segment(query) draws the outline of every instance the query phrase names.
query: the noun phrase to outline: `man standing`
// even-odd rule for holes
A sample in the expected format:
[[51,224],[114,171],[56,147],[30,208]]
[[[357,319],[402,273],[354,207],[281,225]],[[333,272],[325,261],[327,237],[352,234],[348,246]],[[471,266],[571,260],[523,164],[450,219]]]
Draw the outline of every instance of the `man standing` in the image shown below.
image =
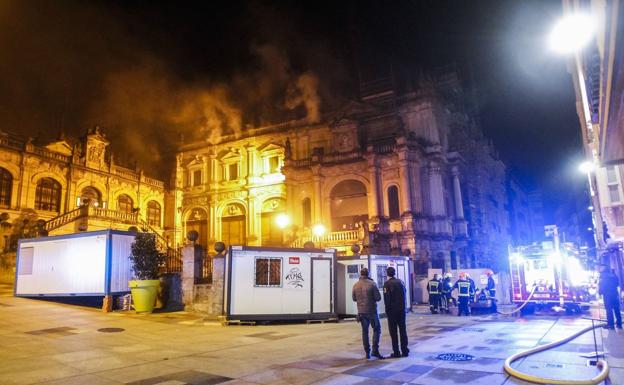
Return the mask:
[[440,296],[441,292],[441,283],[438,274],[434,274],[433,279],[429,281],[427,286],[427,290],[429,294],[429,298],[430,310],[432,314],[436,314],[439,312],[441,305],[441,300]]
[[352,293],[352,298],[357,304],[358,313],[357,318],[361,325],[362,331],[362,340],[367,360],[371,357],[371,353],[369,339],[369,334],[368,330],[370,325],[373,330],[373,343],[372,356],[382,359],[384,358],[379,351],[379,346],[381,331],[381,327],[377,311],[377,302],[381,300],[381,296],[378,288],[374,281],[369,278],[369,272],[367,268],[362,268],[360,272],[360,277],[358,282],[353,286]]
[[[406,329],[406,289],[402,281],[395,278],[396,272],[394,267],[388,267],[386,273],[389,278],[383,285],[385,309],[388,320],[389,333],[391,337],[393,352],[391,357],[396,358],[403,356],[406,357],[409,355],[408,340]],[[397,328],[400,336],[400,351],[399,348],[399,341],[397,333]]]
[[449,272],[444,275],[444,279],[442,282],[442,292],[445,299],[445,309],[448,314],[450,311],[451,303],[453,303],[453,306],[456,306],[455,300],[452,296],[453,285],[452,278],[452,273]]
[[618,289],[619,281],[612,269],[606,266],[601,266],[601,271],[599,283],[599,294],[603,296],[603,300],[607,315],[607,322],[606,329],[614,329],[614,313],[616,324],[618,329],[622,329],[622,319],[620,311],[620,299]]
[[495,314],[497,312],[496,295],[496,284],[493,278],[493,272],[489,269],[486,274],[487,274],[488,280],[486,288],[489,294],[489,296],[492,302],[492,310]]
[[452,288],[458,290],[458,316],[461,316],[463,312],[466,316],[470,316],[470,310],[469,306],[471,294],[474,295],[471,288],[471,283],[466,278],[466,273],[462,272],[459,276],[459,279]]

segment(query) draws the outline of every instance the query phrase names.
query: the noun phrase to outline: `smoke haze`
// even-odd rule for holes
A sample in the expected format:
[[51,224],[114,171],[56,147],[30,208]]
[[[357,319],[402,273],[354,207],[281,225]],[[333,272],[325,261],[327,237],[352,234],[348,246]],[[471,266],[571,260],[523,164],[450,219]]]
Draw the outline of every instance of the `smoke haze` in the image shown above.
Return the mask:
[[[267,29],[247,26],[253,36],[243,41],[233,41],[233,35],[218,37],[205,31],[204,41],[180,48],[181,38],[149,25],[143,18],[149,17],[152,23],[167,24],[151,15],[139,13],[134,8],[122,9],[113,3],[0,1],[0,83],[4,89],[0,94],[0,130],[51,140],[61,131],[75,139],[91,127],[99,124],[110,139],[112,151],[119,162],[129,164],[137,162],[138,166],[165,178],[169,170],[171,157],[182,139],[187,143],[194,141],[213,143],[223,134],[241,135],[246,126],[261,126],[291,119],[305,119],[311,123],[320,121],[322,100],[335,101],[335,92],[316,75],[315,64],[334,63],[336,77],[345,74],[323,44],[297,35],[291,22],[273,9],[253,3],[244,11],[254,20],[261,16]],[[184,49],[205,50],[207,57],[216,58],[212,62],[195,52],[188,53]],[[290,41],[281,38],[287,30]],[[234,63],[240,58],[243,64]]]

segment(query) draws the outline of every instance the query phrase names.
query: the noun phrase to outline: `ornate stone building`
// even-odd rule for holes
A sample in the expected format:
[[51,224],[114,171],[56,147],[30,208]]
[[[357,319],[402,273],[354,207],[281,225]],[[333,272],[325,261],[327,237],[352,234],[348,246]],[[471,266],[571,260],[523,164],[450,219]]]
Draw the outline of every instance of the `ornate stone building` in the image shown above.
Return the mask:
[[162,235],[165,195],[164,182],[144,176],[143,172],[122,167],[114,163],[113,157],[107,154],[108,139],[96,128],[89,131],[80,141],[73,143],[62,137],[56,141],[43,145],[36,144],[30,139],[24,139],[8,133],[0,133],[0,211],[2,218],[2,247],[6,250],[17,235],[12,225],[21,218],[41,221],[42,226],[51,234],[62,234],[80,231],[111,228],[124,230],[137,225],[150,228]]
[[[341,253],[350,253],[350,246],[356,242],[376,252],[391,253],[409,253],[420,267],[468,267],[483,255],[493,256],[506,247],[508,240],[505,193],[505,168],[488,146],[482,146],[482,135],[458,101],[464,96],[455,76],[434,81],[423,81],[418,90],[397,95],[392,89],[384,89],[326,115],[320,123],[311,124],[302,120],[246,130],[238,136],[223,136],[216,144],[194,143],[182,146],[178,154],[171,205],[176,207],[173,226],[177,229],[176,241],[181,242],[183,234],[192,229],[200,231],[200,243],[209,248],[217,240],[230,245],[301,245],[312,240],[317,246],[336,247]],[[478,219],[495,225],[501,237],[493,238],[492,232],[476,232],[469,235],[466,214],[471,213],[473,189],[479,197],[493,195],[498,202],[496,209],[481,210]],[[276,224],[279,214],[285,214],[290,222],[281,217],[281,228]],[[475,144],[469,147],[456,145],[467,140]]]

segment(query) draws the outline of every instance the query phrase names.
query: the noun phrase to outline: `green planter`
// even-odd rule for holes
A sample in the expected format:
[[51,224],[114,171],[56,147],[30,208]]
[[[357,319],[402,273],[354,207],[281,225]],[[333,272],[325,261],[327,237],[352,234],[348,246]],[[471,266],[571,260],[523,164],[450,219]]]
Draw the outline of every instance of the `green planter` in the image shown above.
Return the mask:
[[160,280],[133,280],[129,281],[129,285],[135,310],[138,313],[150,313],[153,311],[156,301],[158,288],[160,284]]

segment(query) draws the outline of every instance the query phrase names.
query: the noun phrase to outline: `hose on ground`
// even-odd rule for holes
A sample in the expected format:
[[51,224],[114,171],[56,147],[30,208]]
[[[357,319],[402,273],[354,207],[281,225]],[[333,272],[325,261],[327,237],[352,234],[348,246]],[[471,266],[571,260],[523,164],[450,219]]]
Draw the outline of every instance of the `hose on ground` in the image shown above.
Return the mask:
[[605,360],[599,359],[596,366],[600,368],[600,372],[593,378],[584,380],[564,380],[538,377],[534,375],[521,372],[511,367],[511,364],[518,359],[564,344],[593,329],[604,326],[604,322],[595,325],[589,326],[563,339],[547,344],[536,347],[523,352],[517,353],[509,357],[505,360],[504,367],[505,372],[511,376],[515,377],[522,380],[539,384],[566,385],[593,385],[598,384],[605,380],[609,374],[609,365]]
[[498,314],[505,315],[512,315],[517,312],[521,310],[529,303],[533,296],[536,290],[537,286],[533,286],[533,287],[528,297],[521,306],[517,307],[517,308],[510,312],[505,312],[497,311]]

